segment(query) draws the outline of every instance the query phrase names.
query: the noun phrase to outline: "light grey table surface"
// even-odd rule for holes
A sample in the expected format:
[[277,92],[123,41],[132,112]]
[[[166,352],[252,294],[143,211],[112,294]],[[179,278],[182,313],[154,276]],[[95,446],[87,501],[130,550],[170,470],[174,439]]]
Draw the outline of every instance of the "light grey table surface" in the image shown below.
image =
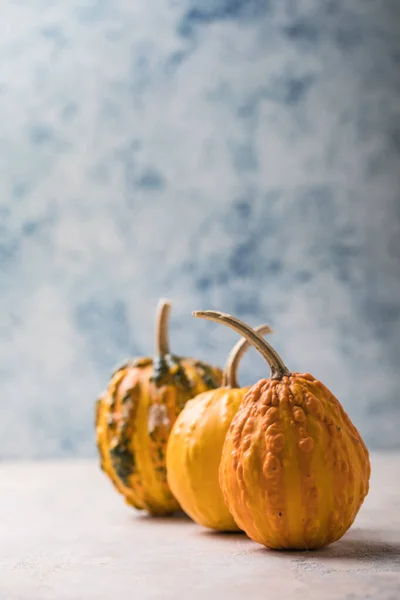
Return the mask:
[[70,600],[215,599],[260,599],[354,600],[371,598],[375,600],[400,600],[400,454],[374,454],[372,458],[371,490],[354,525],[342,540],[323,550],[311,552],[278,552],[267,550],[240,534],[217,534],[205,530],[183,517],[168,519],[152,519],[127,507],[94,462],[3,463],[0,467],[0,600]]

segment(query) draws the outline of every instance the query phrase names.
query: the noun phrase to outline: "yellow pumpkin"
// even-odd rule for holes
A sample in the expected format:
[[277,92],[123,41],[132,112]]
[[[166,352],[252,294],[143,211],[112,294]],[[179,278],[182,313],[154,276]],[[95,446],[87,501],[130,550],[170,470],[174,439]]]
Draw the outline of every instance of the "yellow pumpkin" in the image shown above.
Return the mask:
[[161,515],[175,512],[179,507],[168,486],[166,474],[166,447],[170,431],[177,417],[189,399],[202,392],[220,386],[222,371],[193,358],[182,358],[170,353],[167,328],[170,306],[169,301],[161,300],[158,308],[156,341],[157,345],[155,358],[145,357],[135,359],[119,368],[112,376],[109,385],[96,404],[96,439],[102,468],[128,503],[138,509],[144,509],[153,514]]
[[[237,370],[240,359],[250,344],[244,338],[235,345],[228,358],[224,370],[221,388],[204,392],[188,402],[176,421],[171,433],[167,447],[167,476],[170,489],[184,511],[196,522],[204,526],[218,530],[238,530],[237,526],[225,503],[219,484],[219,468],[224,440],[229,426],[248,388],[240,388],[237,381]],[[268,333],[272,330],[267,324],[257,328],[258,333]]]
[[262,354],[271,368],[271,378],[261,380],[250,388],[231,423],[224,442],[219,474],[224,499],[237,524],[256,542],[275,549],[313,549],[327,545],[341,538],[352,524],[369,490],[370,464],[368,451],[359,433],[335,396],[319,381],[309,374],[291,373],[275,350],[252,329],[232,316],[212,311],[194,312],[195,316],[217,321],[227,325],[248,339]]

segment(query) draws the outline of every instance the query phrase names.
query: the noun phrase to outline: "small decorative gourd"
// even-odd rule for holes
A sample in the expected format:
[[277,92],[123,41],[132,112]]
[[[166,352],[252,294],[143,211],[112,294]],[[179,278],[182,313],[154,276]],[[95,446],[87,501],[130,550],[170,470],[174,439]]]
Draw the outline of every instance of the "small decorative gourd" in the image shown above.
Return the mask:
[[96,404],[96,438],[102,468],[128,503],[138,509],[144,509],[153,514],[160,515],[172,513],[180,508],[168,487],[166,473],[166,447],[170,431],[177,417],[189,399],[204,391],[219,387],[222,375],[221,370],[191,358],[182,358],[170,353],[168,340],[167,325],[171,305],[167,300],[161,300],[158,308],[156,342],[157,348],[155,358],[146,357],[134,359],[121,367],[112,375],[109,385]]
[[256,542],[275,549],[313,549],[327,545],[341,538],[352,524],[369,490],[370,466],[368,451],[359,433],[334,395],[319,381],[309,374],[290,373],[276,351],[252,329],[232,316],[213,311],[195,312],[194,316],[214,320],[227,325],[248,339],[262,354],[271,368],[270,378],[261,380],[250,388],[231,423],[224,442],[219,474],[224,499],[237,524]]
[[[250,345],[247,340],[241,339],[232,350],[228,358],[224,369],[221,388],[204,392],[188,402],[178,417],[172,429],[167,447],[167,475],[170,489],[184,511],[196,522],[206,527],[226,531],[239,529],[225,503],[219,484],[219,468],[225,436],[231,422],[248,388],[240,388],[237,381],[237,373],[238,365],[244,353]],[[271,333],[271,328],[267,325],[262,325],[256,329],[260,334]]]

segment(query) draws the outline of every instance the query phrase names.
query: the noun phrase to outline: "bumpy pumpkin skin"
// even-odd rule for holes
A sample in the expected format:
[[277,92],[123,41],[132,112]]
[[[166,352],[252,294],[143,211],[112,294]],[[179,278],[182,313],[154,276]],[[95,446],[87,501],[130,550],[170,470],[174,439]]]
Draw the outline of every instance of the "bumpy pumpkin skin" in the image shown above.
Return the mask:
[[337,399],[322,383],[309,374],[294,373],[279,379],[261,380],[249,390],[232,422],[225,439],[220,466],[220,482],[225,501],[237,524],[254,540],[270,548],[312,549],[327,545],[341,538],[353,522],[369,490],[370,465],[368,451],[360,435]]
[[179,505],[169,489],[166,473],[166,446],[171,429],[177,417],[189,399],[202,392],[220,386],[222,375],[221,370],[189,358],[181,358],[171,354],[153,359],[149,358],[140,358],[122,367],[115,372],[105,392],[98,400],[96,406],[96,439],[101,461],[102,468],[110,478],[117,490],[124,496],[127,503],[138,509],[144,509],[155,515],[169,514],[179,509]]
[[171,491],[178,500],[184,512],[200,525],[222,531],[234,531],[239,529],[225,503],[219,483],[219,469],[223,445],[227,431],[248,388],[236,388],[222,387],[215,390],[205,392],[187,403],[184,410],[180,414],[172,430],[167,447],[167,465],[168,481]]

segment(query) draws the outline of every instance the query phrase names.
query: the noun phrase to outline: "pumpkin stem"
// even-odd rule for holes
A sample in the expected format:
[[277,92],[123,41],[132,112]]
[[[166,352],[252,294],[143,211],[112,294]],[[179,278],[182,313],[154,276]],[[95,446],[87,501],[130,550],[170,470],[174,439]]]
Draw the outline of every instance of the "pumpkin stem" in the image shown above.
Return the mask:
[[256,348],[268,363],[271,369],[271,374],[270,378],[279,380],[291,374],[278,354],[268,342],[267,342],[249,326],[231,315],[215,311],[208,310],[206,311],[193,311],[193,316],[219,322],[230,327],[248,340],[248,342]]
[[166,299],[160,299],[157,309],[156,318],[156,353],[161,356],[163,356],[170,353],[169,343],[168,328],[168,323],[171,307],[171,302]]
[[[237,372],[240,361],[250,346],[249,341],[245,338],[241,338],[232,349],[226,361],[222,378],[222,387],[236,388],[240,388],[238,381]],[[263,324],[253,329],[261,335],[263,335],[274,332],[268,324]]]

